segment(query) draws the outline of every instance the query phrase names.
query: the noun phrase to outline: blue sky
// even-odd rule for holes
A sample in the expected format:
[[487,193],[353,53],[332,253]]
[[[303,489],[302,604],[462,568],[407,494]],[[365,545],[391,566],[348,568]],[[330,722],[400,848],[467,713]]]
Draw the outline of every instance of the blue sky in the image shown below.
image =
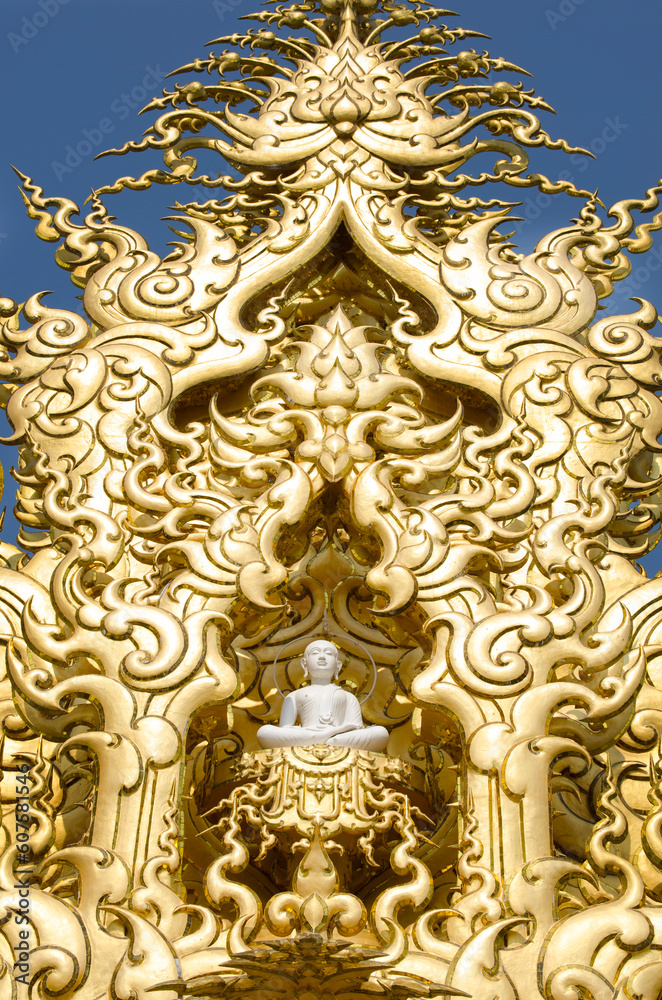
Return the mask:
[[[0,31],[3,148],[0,157],[0,295],[22,300],[43,289],[54,290],[49,304],[75,309],[77,291],[53,261],[53,247],[38,240],[24,211],[10,162],[32,177],[48,194],[65,195],[82,205],[92,187],[147,167],[147,157],[92,159],[97,151],[139,136],[152,119],[135,117],[139,108],[162,89],[165,73],[205,53],[205,41],[249,27],[239,16],[258,7],[258,0],[101,0],[2,0]],[[444,17],[447,23],[485,31],[493,40],[471,39],[465,47],[488,48],[492,56],[503,56],[533,73],[532,85],[557,110],[557,117],[545,116],[545,126],[553,135],[593,150],[595,161],[556,154],[556,173],[562,170],[581,188],[598,189],[607,206],[624,197],[639,197],[662,177],[662,132],[659,128],[662,80],[659,44],[662,34],[662,5],[655,0],[565,0],[462,0],[454,7],[460,18]],[[173,195],[159,191],[138,194],[130,192],[106,200],[120,221],[146,234],[154,249],[162,253],[171,235],[165,223],[157,222]],[[518,243],[522,251],[531,249],[539,237],[574,216],[581,203],[560,197],[552,204],[534,192],[524,195]],[[619,292],[617,313],[627,301],[627,294],[641,295],[662,307],[662,233],[649,261],[637,259],[628,294]],[[14,485],[10,479],[3,499],[11,511]],[[648,562],[649,572],[662,566],[662,553]],[[12,518],[8,518],[3,537],[12,541]],[[8,448],[3,458],[6,471],[13,460]]]

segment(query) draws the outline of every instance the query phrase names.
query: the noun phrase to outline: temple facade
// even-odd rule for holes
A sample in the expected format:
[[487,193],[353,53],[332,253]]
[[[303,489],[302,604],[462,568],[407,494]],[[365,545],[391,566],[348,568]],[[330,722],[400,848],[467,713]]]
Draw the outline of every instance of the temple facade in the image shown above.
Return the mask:
[[[83,295],[80,314],[47,306],[38,291],[23,305],[0,299],[0,394],[17,446],[18,545],[0,545],[2,842],[0,866],[0,1000],[213,1000],[339,1000],[465,997],[474,1000],[658,1000],[662,995],[662,580],[648,578],[638,562],[658,541],[662,508],[662,366],[653,304],[637,298],[626,316],[609,312],[609,295],[662,226],[661,185],[604,211],[593,193],[536,172],[532,152],[584,153],[546,132],[539,117],[552,109],[521,82],[520,68],[471,45],[478,33],[443,23],[450,13],[418,0],[307,0],[254,13],[249,31],[214,40],[211,51],[176,71],[175,84],[147,105],[155,124],[119,150],[126,173],[95,191],[85,209],[20,174],[27,213]],[[175,248],[163,259],[110,212],[113,193],[170,186]],[[576,218],[525,253],[516,247],[517,206],[525,189],[574,200]]]

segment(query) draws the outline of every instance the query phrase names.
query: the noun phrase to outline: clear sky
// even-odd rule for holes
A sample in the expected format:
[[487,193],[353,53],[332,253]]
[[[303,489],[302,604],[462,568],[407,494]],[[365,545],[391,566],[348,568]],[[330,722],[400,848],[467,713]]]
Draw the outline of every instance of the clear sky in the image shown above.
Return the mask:
[[[156,154],[93,161],[96,152],[139,136],[153,118],[136,119],[137,111],[164,87],[163,75],[206,52],[204,42],[251,26],[239,16],[258,7],[258,0],[0,0],[0,66],[3,146],[0,158],[0,294],[21,301],[38,290],[51,289],[50,304],[75,309],[77,291],[53,260],[53,246],[38,240],[24,211],[10,162],[34,179],[49,195],[67,196],[81,205],[93,187],[156,164]],[[595,161],[556,154],[549,173],[562,171],[581,188],[597,189],[606,206],[626,197],[640,197],[662,177],[662,131],[659,124],[662,95],[662,4],[655,0],[481,0],[460,0],[446,23],[485,31],[493,40],[470,39],[465,47],[488,48],[492,56],[502,56],[533,73],[531,84],[558,112],[542,118],[549,133],[594,151]],[[164,223],[156,222],[174,195],[170,192],[128,193],[105,199],[119,221],[141,231],[159,253],[172,236]],[[582,203],[560,197],[551,204],[534,191],[525,194],[517,243],[523,251],[531,250],[539,237],[569,221]],[[628,312],[627,296],[634,293],[653,301],[662,310],[662,233],[651,255],[635,261],[634,276],[620,287],[612,312]],[[647,560],[649,573],[662,566],[662,551]],[[14,484],[9,478],[3,502],[12,508]],[[3,537],[12,541],[13,523],[9,516]],[[3,458],[6,471],[13,460],[8,448]]]

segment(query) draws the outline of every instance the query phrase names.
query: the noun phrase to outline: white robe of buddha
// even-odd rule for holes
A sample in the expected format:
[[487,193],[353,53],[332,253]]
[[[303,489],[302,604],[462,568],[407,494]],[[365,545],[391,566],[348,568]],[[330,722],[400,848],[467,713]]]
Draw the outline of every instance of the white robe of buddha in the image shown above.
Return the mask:
[[314,640],[306,648],[302,661],[305,674],[310,676],[311,684],[288,694],[285,698],[281,712],[279,725],[265,725],[258,730],[257,739],[262,748],[286,747],[322,744],[367,750],[380,751],[385,748],[389,733],[383,725],[364,726],[359,701],[354,695],[333,683],[341,668],[339,652],[334,644],[326,640]]

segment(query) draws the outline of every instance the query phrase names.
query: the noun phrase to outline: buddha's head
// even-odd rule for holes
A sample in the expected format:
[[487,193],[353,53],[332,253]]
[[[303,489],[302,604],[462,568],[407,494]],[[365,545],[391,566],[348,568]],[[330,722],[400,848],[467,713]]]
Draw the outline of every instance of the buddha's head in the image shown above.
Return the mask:
[[342,666],[339,650],[334,643],[322,638],[318,638],[309,643],[304,652],[301,662],[305,676],[310,678],[312,683],[329,683],[337,679]]

